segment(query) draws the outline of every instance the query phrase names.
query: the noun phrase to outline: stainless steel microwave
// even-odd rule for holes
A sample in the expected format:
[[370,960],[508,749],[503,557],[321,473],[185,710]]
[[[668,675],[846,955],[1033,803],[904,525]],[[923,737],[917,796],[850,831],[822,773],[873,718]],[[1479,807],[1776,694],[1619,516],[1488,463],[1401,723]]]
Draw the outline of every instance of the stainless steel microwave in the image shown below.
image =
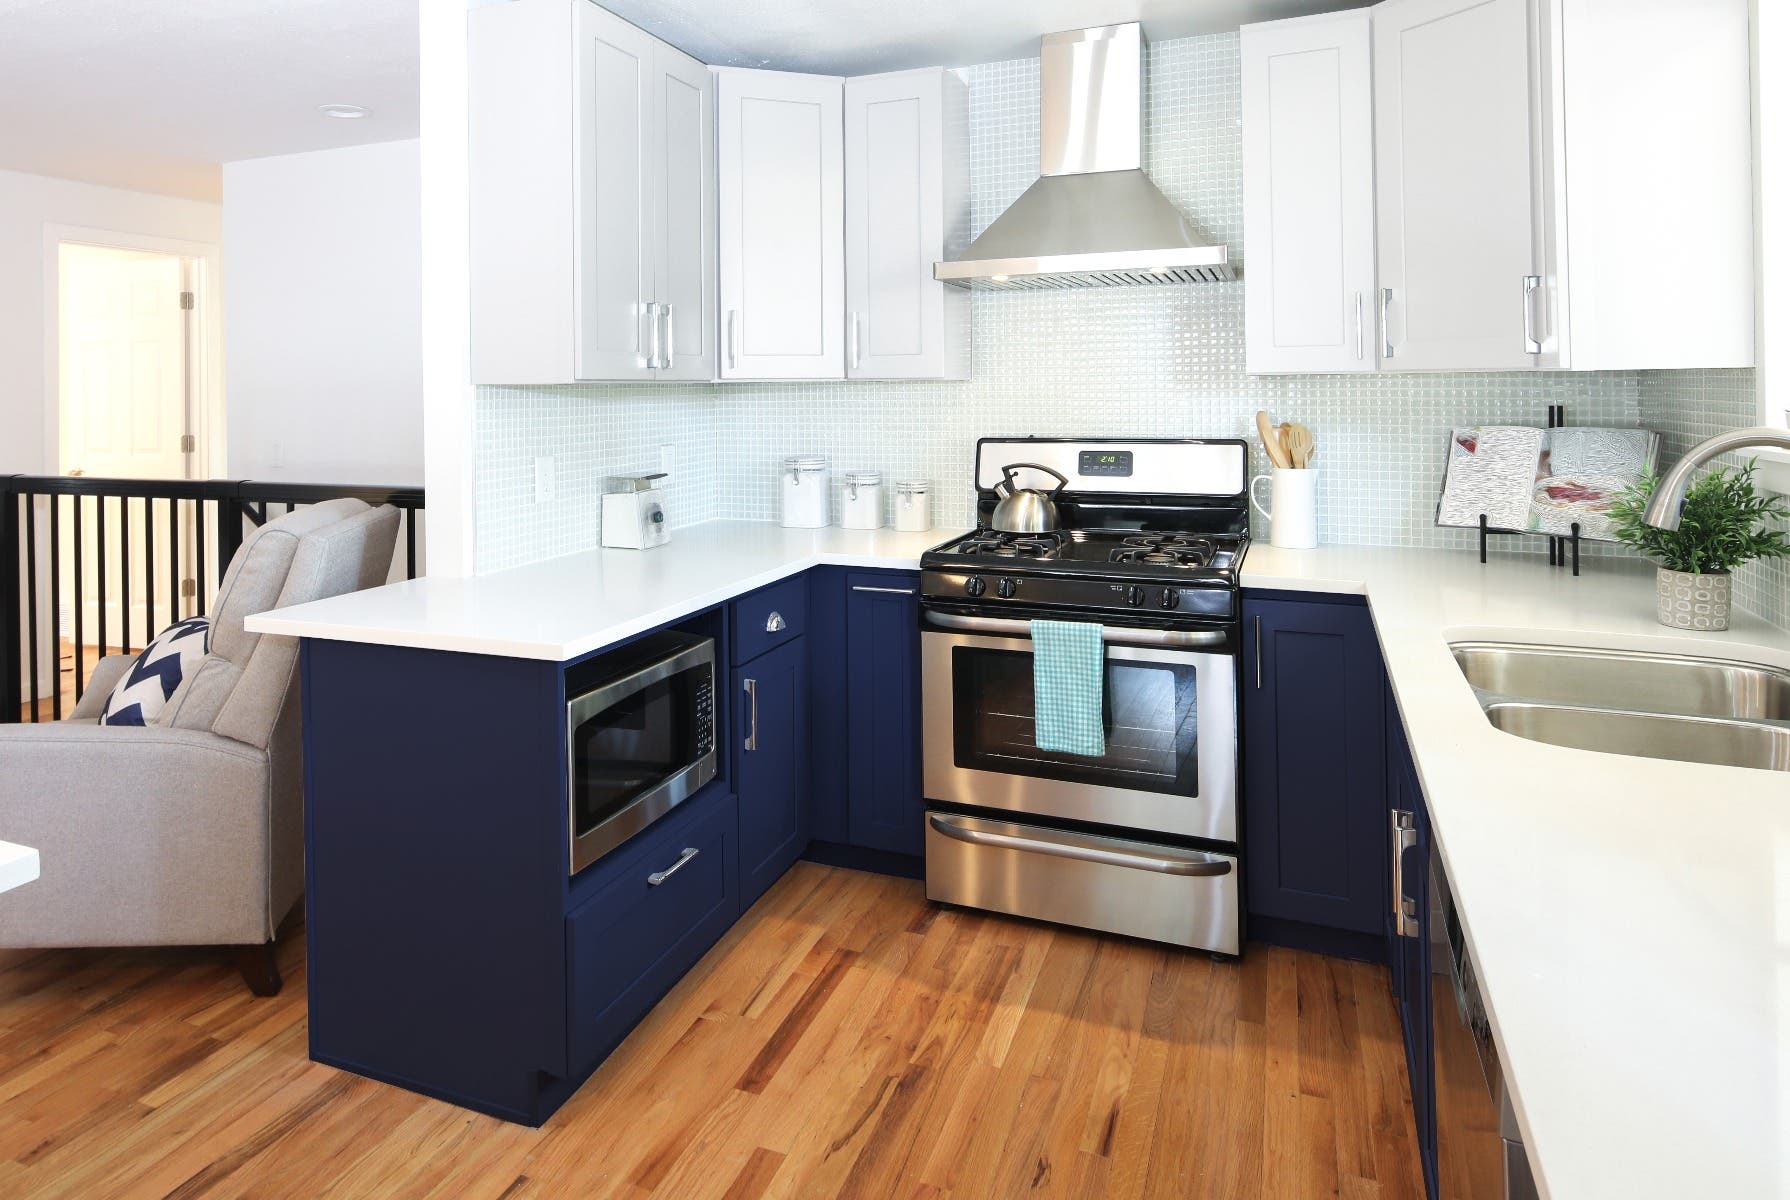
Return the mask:
[[647,636],[595,661],[597,683],[568,698],[566,719],[570,873],[581,870],[670,811],[716,776],[715,695],[715,653],[712,639],[670,632]]

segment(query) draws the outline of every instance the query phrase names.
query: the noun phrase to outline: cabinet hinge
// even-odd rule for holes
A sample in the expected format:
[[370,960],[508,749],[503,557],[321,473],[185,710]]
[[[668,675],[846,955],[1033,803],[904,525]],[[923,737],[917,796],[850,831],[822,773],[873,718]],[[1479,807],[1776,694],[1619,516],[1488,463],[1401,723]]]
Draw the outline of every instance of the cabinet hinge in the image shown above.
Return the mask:
[[195,307],[195,294],[190,291],[182,291],[180,294],[180,308],[183,310],[193,310]]
[[197,594],[197,584],[196,579],[190,578],[185,578],[181,580],[181,593],[182,597],[190,598]]
[[180,444],[180,451],[183,453],[192,453],[196,451],[196,440],[195,435],[189,433],[181,435]]

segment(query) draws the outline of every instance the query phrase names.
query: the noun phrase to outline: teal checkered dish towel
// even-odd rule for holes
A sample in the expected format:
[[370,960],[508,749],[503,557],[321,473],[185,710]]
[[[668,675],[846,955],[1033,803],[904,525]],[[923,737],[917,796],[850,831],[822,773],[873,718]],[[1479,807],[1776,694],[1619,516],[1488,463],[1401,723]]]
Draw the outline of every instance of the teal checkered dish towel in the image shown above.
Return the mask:
[[1094,757],[1105,755],[1103,698],[1104,686],[1104,650],[1101,625],[1092,622],[1034,620],[1030,621],[1034,666],[1035,741],[1038,749]]

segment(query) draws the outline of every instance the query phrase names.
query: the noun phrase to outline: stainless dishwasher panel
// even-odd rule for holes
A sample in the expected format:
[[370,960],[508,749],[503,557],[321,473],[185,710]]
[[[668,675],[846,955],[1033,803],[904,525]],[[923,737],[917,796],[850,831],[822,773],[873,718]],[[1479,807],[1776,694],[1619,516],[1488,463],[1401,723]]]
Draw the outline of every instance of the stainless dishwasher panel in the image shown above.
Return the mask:
[[927,895],[933,900],[1229,954],[1240,953],[1238,859],[1229,855],[941,812],[927,812],[925,833]]

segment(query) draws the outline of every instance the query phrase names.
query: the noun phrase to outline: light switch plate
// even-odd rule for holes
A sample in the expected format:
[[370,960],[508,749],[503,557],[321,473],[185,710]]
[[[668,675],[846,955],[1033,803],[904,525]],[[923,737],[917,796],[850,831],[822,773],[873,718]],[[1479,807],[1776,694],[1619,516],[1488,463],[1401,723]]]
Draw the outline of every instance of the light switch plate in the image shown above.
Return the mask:
[[535,499],[536,503],[545,503],[553,500],[554,490],[554,459],[550,456],[539,456],[534,459]]

